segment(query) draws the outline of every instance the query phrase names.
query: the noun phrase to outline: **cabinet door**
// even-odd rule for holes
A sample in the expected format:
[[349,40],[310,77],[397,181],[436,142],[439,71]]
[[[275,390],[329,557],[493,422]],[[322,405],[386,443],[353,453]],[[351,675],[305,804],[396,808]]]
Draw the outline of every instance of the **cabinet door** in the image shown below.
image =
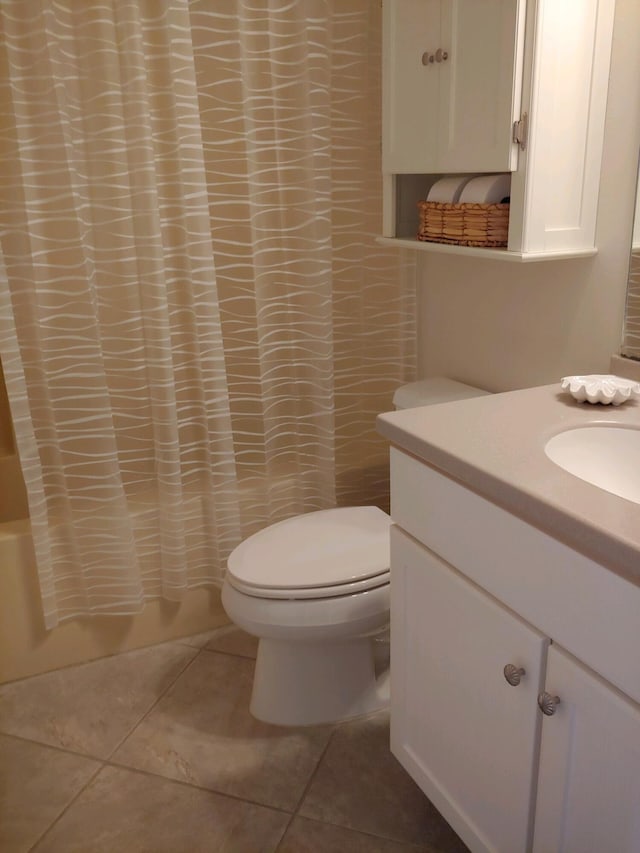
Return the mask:
[[385,0],[383,8],[383,147],[383,171],[391,173],[432,172],[437,170],[437,151],[438,133],[437,122],[439,93],[438,68],[435,62],[423,64],[423,54],[434,55],[440,43],[440,0]]
[[560,702],[553,716],[544,717],[533,850],[537,853],[600,853],[637,853],[640,849],[640,708],[556,646],[551,646],[545,688],[550,694],[559,696]]
[[494,172],[514,170],[517,165],[517,149],[511,139],[514,116],[519,107],[524,19],[523,4],[515,0],[385,0],[383,26],[383,172],[393,173]]
[[[500,851],[512,853],[529,850],[540,715],[536,706],[547,639],[396,527],[392,528],[391,565],[391,750],[472,851]],[[509,686],[502,672],[507,663],[526,669],[519,686]]]
[[444,0],[442,6],[441,47],[447,54],[447,60],[440,64],[440,107],[438,119],[438,158],[440,171],[496,172],[516,170],[517,166],[517,147],[512,140],[512,126],[519,113],[524,19],[524,4],[514,0]]

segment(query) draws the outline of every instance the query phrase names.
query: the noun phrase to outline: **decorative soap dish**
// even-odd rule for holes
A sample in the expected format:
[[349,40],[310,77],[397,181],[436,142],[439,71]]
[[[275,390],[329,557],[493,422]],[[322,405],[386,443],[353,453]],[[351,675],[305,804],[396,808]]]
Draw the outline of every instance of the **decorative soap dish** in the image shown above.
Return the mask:
[[594,404],[598,403],[606,405],[611,404],[617,406],[631,399],[640,397],[640,384],[631,380],[613,375],[596,375],[562,377],[561,384],[562,390],[567,391],[579,402],[588,402]]

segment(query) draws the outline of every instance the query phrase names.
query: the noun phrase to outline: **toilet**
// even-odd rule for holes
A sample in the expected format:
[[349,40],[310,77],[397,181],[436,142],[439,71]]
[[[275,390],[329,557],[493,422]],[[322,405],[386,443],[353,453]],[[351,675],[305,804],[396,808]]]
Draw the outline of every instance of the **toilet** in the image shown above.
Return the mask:
[[[389,667],[377,674],[373,646],[389,624],[389,540],[390,516],[375,506],[359,506],[322,510],[299,515],[274,524],[247,538],[230,554],[222,590],[222,605],[233,624],[259,639],[250,707],[253,717],[277,725],[298,726],[336,722],[385,708],[389,701]],[[434,378],[404,385],[394,395],[394,408],[403,409],[485,395],[489,392],[445,378]]]

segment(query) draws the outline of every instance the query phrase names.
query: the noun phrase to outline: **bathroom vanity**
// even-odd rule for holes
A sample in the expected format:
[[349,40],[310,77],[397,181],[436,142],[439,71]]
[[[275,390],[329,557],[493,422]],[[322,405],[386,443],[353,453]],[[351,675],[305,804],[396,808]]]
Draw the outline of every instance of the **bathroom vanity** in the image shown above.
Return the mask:
[[546,456],[544,446],[556,433],[596,425],[640,430],[640,404],[631,402],[619,407],[579,404],[554,385],[381,415],[377,429],[391,441],[392,544],[391,549],[391,750],[472,851],[559,853],[637,853],[640,846],[640,506],[568,473]]

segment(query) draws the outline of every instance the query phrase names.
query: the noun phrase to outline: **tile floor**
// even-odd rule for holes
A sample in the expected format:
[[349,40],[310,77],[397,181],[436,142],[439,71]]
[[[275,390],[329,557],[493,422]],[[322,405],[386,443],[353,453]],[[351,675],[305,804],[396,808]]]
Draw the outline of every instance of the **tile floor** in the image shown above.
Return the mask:
[[337,725],[306,728],[280,728],[259,723],[247,713],[256,642],[230,625],[211,633],[135,651],[0,686],[0,852],[5,853],[141,852],[150,853],[366,853],[460,853],[467,850],[388,751],[388,714],[382,713]]

